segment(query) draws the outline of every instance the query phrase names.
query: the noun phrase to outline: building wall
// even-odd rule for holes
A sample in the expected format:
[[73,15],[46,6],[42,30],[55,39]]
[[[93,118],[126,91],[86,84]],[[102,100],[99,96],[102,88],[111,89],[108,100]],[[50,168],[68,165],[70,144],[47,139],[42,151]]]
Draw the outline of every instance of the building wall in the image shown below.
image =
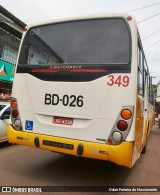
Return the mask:
[[15,64],[16,64],[19,47],[20,43],[20,38],[21,40],[23,30],[26,25],[26,24],[21,21],[15,16],[3,7],[0,4],[0,94],[5,92],[6,93],[11,92],[14,75]]
[[20,41],[21,40],[19,40],[11,35],[12,34],[7,33],[5,30],[1,29],[0,30],[0,55],[0,59],[8,62],[14,64],[16,64],[17,57]]

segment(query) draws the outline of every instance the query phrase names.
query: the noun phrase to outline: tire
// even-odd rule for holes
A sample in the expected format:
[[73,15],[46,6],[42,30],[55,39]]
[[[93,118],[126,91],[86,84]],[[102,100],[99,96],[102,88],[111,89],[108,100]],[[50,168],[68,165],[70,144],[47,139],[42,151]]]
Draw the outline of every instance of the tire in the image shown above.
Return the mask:
[[149,125],[148,123],[147,133],[146,137],[147,135],[146,140],[146,142],[141,152],[141,154],[145,154],[147,149],[146,146],[148,137]]
[[145,145],[142,150],[141,154],[145,154],[146,152],[146,145]]

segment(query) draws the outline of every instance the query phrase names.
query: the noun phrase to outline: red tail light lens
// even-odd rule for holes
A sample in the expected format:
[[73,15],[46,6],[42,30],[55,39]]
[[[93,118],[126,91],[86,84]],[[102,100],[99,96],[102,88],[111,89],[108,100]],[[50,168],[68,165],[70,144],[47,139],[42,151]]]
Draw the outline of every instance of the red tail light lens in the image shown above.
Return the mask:
[[110,144],[112,144],[112,139],[109,139],[108,142]]
[[17,111],[16,109],[12,111],[12,116],[13,118],[17,118],[19,114],[18,109]]
[[121,131],[125,131],[128,127],[128,125],[126,121],[120,120],[117,124],[117,128]]

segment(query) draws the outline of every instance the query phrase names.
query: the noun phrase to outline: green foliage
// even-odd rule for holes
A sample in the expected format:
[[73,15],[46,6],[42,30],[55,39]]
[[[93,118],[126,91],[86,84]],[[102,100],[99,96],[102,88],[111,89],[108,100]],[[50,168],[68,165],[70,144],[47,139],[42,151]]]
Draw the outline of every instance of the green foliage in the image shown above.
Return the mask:
[[153,84],[152,87],[154,97],[156,97],[157,93],[157,85]]

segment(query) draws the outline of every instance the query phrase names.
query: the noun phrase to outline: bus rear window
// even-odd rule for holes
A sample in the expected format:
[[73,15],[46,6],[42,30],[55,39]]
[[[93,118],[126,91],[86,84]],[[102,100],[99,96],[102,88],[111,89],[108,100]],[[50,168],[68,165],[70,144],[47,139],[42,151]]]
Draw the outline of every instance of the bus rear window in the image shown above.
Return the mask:
[[120,18],[109,18],[105,19],[96,19],[86,20],[72,21],[41,26],[35,27],[30,29],[27,33],[22,45],[19,61],[19,64],[26,64],[31,65],[46,64],[50,65],[59,64],[128,64],[130,61],[130,32],[127,24],[124,19]]

